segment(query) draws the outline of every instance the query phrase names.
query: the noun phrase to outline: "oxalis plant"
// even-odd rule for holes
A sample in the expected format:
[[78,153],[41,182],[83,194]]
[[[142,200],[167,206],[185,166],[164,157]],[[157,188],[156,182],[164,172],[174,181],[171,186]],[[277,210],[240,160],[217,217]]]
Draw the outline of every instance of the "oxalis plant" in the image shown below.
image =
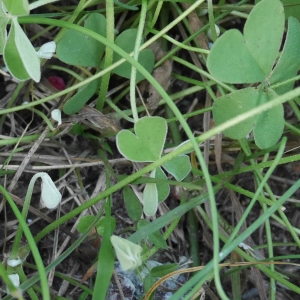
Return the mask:
[[[134,128],[135,134],[128,130],[122,130],[117,135],[117,146],[120,153],[129,160],[135,162],[153,162],[161,158],[162,153],[166,139],[167,131],[167,123],[165,119],[160,117],[143,117],[136,122]],[[150,216],[154,215],[157,209],[158,203],[164,201],[170,193],[170,189],[169,184],[161,182],[159,184],[155,183],[146,183],[143,194],[143,210],[146,216]],[[191,169],[190,159],[187,155],[183,154],[172,159],[163,164],[162,167],[179,181],[183,180],[187,176]],[[162,180],[167,180],[167,177],[160,166],[150,173],[150,177]],[[125,199],[126,197],[126,189],[125,191]]]
[[[283,49],[279,56],[279,51],[282,41],[284,30],[285,17],[282,3],[277,0],[263,0],[256,5],[249,15],[245,24],[243,34],[236,29],[228,30],[215,42],[208,56],[207,65],[210,74],[219,81],[234,84],[243,84],[249,86],[220,97],[213,103],[213,115],[217,125],[221,124],[274,98],[291,90],[294,83],[293,79],[300,67],[300,57],[299,53],[300,45],[300,25],[296,18],[289,17],[286,37]],[[278,105],[224,131],[225,135],[233,139],[243,139],[253,130],[255,143],[260,148],[267,148],[273,146],[281,136],[285,125],[283,105]]]

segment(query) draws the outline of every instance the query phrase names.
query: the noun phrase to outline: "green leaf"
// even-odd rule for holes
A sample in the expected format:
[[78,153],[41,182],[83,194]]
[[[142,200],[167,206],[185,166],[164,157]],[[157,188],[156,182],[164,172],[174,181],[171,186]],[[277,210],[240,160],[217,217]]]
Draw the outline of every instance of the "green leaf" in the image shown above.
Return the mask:
[[226,32],[215,42],[208,56],[207,65],[210,74],[220,81],[231,83],[253,83],[263,81],[266,76],[260,68],[258,64],[250,54],[243,36],[238,30],[234,29]]
[[[159,203],[163,201],[167,198],[170,193],[170,187],[168,183],[156,183],[157,190],[158,194],[158,201]],[[160,167],[158,167],[155,171],[155,178],[165,180],[167,180],[167,176],[166,175]]]
[[256,61],[265,75],[269,74],[277,57],[281,42],[284,29],[284,10],[282,4],[279,0],[263,0],[256,5],[249,15],[244,28],[244,33],[246,45],[251,55]]
[[[83,233],[87,230],[94,221],[95,220],[95,216],[87,215],[89,216],[84,216],[80,218],[78,225],[77,223],[77,228],[78,232]],[[104,217],[100,219],[95,226],[99,235],[103,236],[106,219],[105,218],[107,217]],[[116,221],[114,217],[110,216],[110,220],[109,221],[112,227],[112,232],[115,230],[116,226]]]
[[100,79],[97,79],[79,89],[77,93],[67,101],[63,108],[63,112],[68,115],[71,115],[76,113],[82,109],[86,103],[96,92],[97,91],[100,84]]
[[[226,95],[219,98],[214,102],[213,107],[213,116],[217,125],[219,125],[237,116],[254,108],[262,102],[260,101],[265,101],[265,94],[254,88],[246,88]],[[252,130],[254,124],[258,116],[254,116],[224,131],[224,135],[233,139],[238,139],[245,138]]]
[[[121,48],[126,52],[129,53],[133,52],[137,35],[137,29],[128,29],[121,33],[115,40],[115,44]],[[155,58],[154,57],[154,53],[149,49],[143,49],[139,54],[138,62],[150,73],[152,72],[154,65]],[[112,72],[120,76],[130,79],[131,75],[131,69],[132,67],[130,63],[124,62],[123,64],[115,68]],[[116,62],[122,58],[118,53],[114,53],[113,62]],[[137,72],[136,79],[137,82],[145,78],[141,73]]]
[[8,16],[7,15],[4,11],[2,5],[0,5],[0,55],[3,54],[4,48],[7,38],[7,32],[6,27],[9,20]]
[[[59,59],[64,62],[72,65],[83,66],[88,66],[97,67],[99,66],[105,49],[105,45],[97,41],[89,36],[74,30],[68,30],[61,40],[58,42],[56,52]],[[92,13],[87,19],[84,25],[84,27],[93,31],[97,33],[102,36],[106,36],[106,20],[104,16],[97,13]]]
[[299,21],[300,19],[300,9],[299,0],[281,0],[284,6],[285,16],[287,20],[290,16],[297,18]]
[[284,14],[282,5],[279,0],[261,0],[252,10],[246,22],[244,30],[244,36],[236,29],[230,30],[225,33],[217,40],[212,48],[208,57],[207,66],[210,73],[218,80],[230,83],[253,83],[263,81],[269,74],[277,57],[284,29]]
[[[294,77],[297,73],[300,67],[300,57],[299,53],[300,45],[300,25],[298,21],[294,18],[290,17],[288,21],[288,30],[284,47],[278,62],[269,80],[270,83],[273,84],[279,83]],[[285,93],[291,90],[294,85],[294,81],[283,86],[276,88],[275,92],[280,95]]]
[[[276,144],[282,135],[284,127],[285,122],[283,105],[281,104],[274,107],[262,113],[258,116],[254,130],[254,136],[256,145],[260,148],[263,149],[270,147]],[[271,99],[276,98],[277,94],[273,91],[271,89],[268,93],[268,98]]]
[[3,55],[4,61],[11,74],[20,81],[24,81],[31,78],[35,81],[39,83],[41,74],[40,69],[40,61],[35,50],[27,37],[21,28],[16,18],[12,19],[12,23],[8,38],[5,46]]
[[77,228],[78,232],[83,233],[87,230],[94,221],[95,220],[95,216],[92,216],[88,215],[90,216],[85,216],[81,217],[77,225]]
[[[156,213],[158,205],[158,194],[157,185],[154,183],[147,183],[145,186],[143,193],[143,210],[146,216],[152,216]],[[150,175],[150,177],[154,178],[155,174],[155,171],[152,171]]]
[[9,13],[14,16],[20,16],[29,15],[29,5],[28,0],[4,0],[2,1],[6,8]]
[[[97,230],[97,233],[102,236],[104,235],[104,231],[106,222],[106,218],[108,217],[104,217],[100,219],[96,226]],[[115,217],[109,216],[109,221],[111,229],[111,232],[114,232],[116,228],[116,219],[114,218]]]
[[125,186],[123,189],[123,196],[126,209],[128,214],[130,218],[136,221],[140,219],[143,211],[142,206],[139,200],[135,194],[129,186]]
[[[157,246],[164,249],[168,249],[168,246],[165,240],[160,232],[161,231],[157,231],[151,234],[146,237],[150,242],[156,246]],[[137,228],[139,229],[149,224],[149,223],[147,220],[143,219],[137,223]]]
[[180,155],[165,163],[163,165],[166,171],[176,178],[177,181],[181,181],[188,175],[191,170],[191,165],[189,157],[186,155]]
[[179,269],[179,265],[175,263],[172,264],[167,264],[155,267],[151,269],[150,274],[154,277],[162,277]]
[[128,130],[124,130],[120,131],[117,135],[117,146],[120,153],[129,160],[137,162],[152,162],[160,158],[161,156],[165,141],[167,132],[167,124],[165,119],[160,117],[144,117],[138,120],[134,127],[135,133],[134,134]]

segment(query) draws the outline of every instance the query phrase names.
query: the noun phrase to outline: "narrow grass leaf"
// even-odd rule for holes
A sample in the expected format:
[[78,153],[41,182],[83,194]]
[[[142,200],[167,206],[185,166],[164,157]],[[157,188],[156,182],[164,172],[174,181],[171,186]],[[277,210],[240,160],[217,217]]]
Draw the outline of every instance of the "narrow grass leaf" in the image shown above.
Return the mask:
[[[101,246],[98,257],[97,275],[95,283],[93,295],[92,300],[105,300],[109,284],[113,273],[114,267],[114,253],[110,238],[112,234],[112,226],[110,218],[106,218],[104,233]],[[108,200],[106,206],[110,205]]]
[[[144,238],[149,240],[154,245],[164,249],[168,249],[168,246],[165,240],[160,232],[161,231],[157,231],[153,233],[152,233],[147,236],[144,237]],[[149,224],[151,222],[149,222],[145,219],[141,219],[137,224],[137,228],[140,229]]]

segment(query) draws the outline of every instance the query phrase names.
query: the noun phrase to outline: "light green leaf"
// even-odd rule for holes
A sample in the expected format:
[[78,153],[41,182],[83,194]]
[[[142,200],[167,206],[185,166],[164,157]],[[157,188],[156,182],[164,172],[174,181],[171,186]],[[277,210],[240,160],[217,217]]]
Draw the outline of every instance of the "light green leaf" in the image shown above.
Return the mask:
[[[123,32],[116,38],[115,43],[118,46],[123,50],[128,53],[133,52],[137,35],[137,29],[128,29]],[[152,72],[154,65],[155,58],[154,57],[154,53],[149,49],[143,49],[139,54],[138,62],[150,73]],[[125,62],[113,70],[112,72],[120,76],[130,79],[131,75],[131,69],[132,67],[130,63]],[[119,61],[122,57],[118,54],[114,52],[113,62]],[[141,73],[137,72],[136,79],[137,82],[145,78]]]
[[95,94],[99,87],[101,78],[94,80],[88,84],[80,88],[76,94],[69,99],[66,103],[63,108],[63,112],[68,115],[71,115],[76,113],[80,111],[91,97]]
[[[158,194],[158,201],[159,203],[163,201],[167,198],[170,193],[170,187],[168,183],[156,183],[157,190]],[[163,170],[159,167],[155,170],[155,178],[165,180],[167,180],[167,177]]]
[[130,218],[136,221],[140,219],[143,211],[142,206],[139,200],[135,194],[129,186],[125,186],[123,189],[123,196],[126,209],[128,214]]
[[266,76],[270,73],[278,54],[282,39],[284,28],[284,10],[282,4],[279,0],[263,0],[255,5],[246,22],[244,29],[245,42],[250,53]]
[[[300,25],[297,19],[290,17],[288,21],[288,30],[284,47],[281,54],[280,58],[273,71],[269,80],[270,83],[273,84],[279,83],[294,77],[297,73],[300,67]],[[276,88],[275,92],[280,95],[285,93],[291,90],[294,85],[294,81],[283,86]]]
[[120,131],[117,135],[117,146],[119,151],[123,156],[132,161],[139,162],[152,162],[160,158],[161,156],[165,141],[167,132],[167,124],[165,119],[160,117],[143,117],[136,123],[134,127],[136,133],[134,134],[128,130],[124,130]]
[[[285,122],[283,105],[281,104],[274,107],[258,115],[258,116],[254,130],[254,136],[256,145],[260,148],[263,149],[270,147],[276,144],[280,138],[283,132]],[[270,90],[268,93],[268,98],[273,100],[277,96],[274,91]]]
[[8,38],[5,47],[3,56],[6,65],[12,75],[19,80],[22,81],[32,78],[35,81],[39,83],[41,74],[40,69],[40,61],[34,48],[25,34],[18,23],[17,19],[12,19],[12,23]]
[[260,68],[258,64],[250,54],[243,36],[238,30],[234,29],[226,32],[215,42],[208,57],[207,64],[208,69],[212,76],[221,81],[232,83],[253,83],[263,81],[266,76]]
[[28,0],[2,0],[2,1],[6,8],[9,13],[14,16],[20,16],[29,15],[29,5]]
[[89,216],[84,216],[80,218],[78,223],[76,227],[78,231],[78,232],[83,233],[87,230],[94,221],[95,220],[95,216],[87,215]]
[[[157,187],[155,183],[147,183],[145,186],[143,193],[143,206],[144,204],[143,210],[146,216],[152,216],[156,213],[158,205],[158,194]],[[151,171],[150,177],[154,178],[155,174],[154,170],[152,173]]]
[[5,12],[4,13],[3,7],[0,2],[0,55],[3,54],[4,48],[7,38],[7,32],[6,27],[9,20],[9,18]]
[[[219,125],[237,116],[254,108],[258,105],[266,100],[266,95],[257,89],[253,88],[246,88],[226,95],[219,98],[214,102],[213,107],[213,116],[217,125]],[[254,124],[258,116],[254,116],[224,131],[224,135],[233,139],[238,139],[245,138],[247,134],[251,132]]]
[[[56,52],[59,59],[64,62],[72,65],[83,66],[90,66],[97,67],[99,66],[105,49],[105,45],[88,36],[74,30],[68,30],[61,40],[58,42]],[[84,25],[84,27],[93,31],[97,33],[102,36],[106,36],[106,20],[104,16],[97,13],[92,13],[87,19]]]
[[163,165],[166,171],[176,178],[176,180],[181,181],[188,175],[191,170],[191,165],[189,157],[186,155],[180,155],[165,163]]
[[244,28],[244,36],[236,29],[230,30],[223,34],[215,43],[212,48],[208,57],[207,66],[210,73],[218,80],[230,83],[253,83],[262,81],[269,75],[277,57],[282,38],[284,27],[284,14],[282,5],[279,0],[262,0],[255,6],[249,15]]

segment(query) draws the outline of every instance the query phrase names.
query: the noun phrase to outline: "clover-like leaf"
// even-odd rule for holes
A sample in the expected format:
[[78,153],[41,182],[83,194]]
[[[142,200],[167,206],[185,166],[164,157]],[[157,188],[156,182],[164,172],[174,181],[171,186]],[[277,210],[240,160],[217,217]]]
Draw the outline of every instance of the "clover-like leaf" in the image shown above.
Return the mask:
[[[168,183],[164,183],[160,182],[158,183],[156,183],[158,195],[158,201],[159,203],[163,201],[167,198],[170,193],[170,187]],[[163,170],[159,167],[155,170],[155,178],[163,180],[167,180],[167,177]]]
[[12,23],[11,27],[5,47],[3,55],[4,61],[11,74],[20,81],[24,81],[31,78],[35,81],[39,83],[41,75],[40,68],[40,61],[38,56],[34,48],[20,26],[16,18],[12,18]]
[[[79,32],[75,30],[68,30],[61,40],[59,42],[57,46],[56,52],[59,59],[64,62],[72,65],[83,66],[90,66],[97,67],[99,66],[105,49],[105,45],[92,38],[89,36]],[[84,27],[93,31],[94,31],[100,35],[106,36],[106,20],[104,16],[97,13],[92,13],[87,19],[84,25]]]
[[128,130],[124,130],[120,131],[117,135],[117,146],[119,151],[123,156],[132,161],[139,162],[152,162],[160,158],[161,156],[165,141],[167,132],[167,124],[165,119],[160,117],[143,117],[137,121],[134,127],[135,134]]
[[263,81],[270,73],[276,59],[280,46],[284,28],[284,13],[282,3],[278,0],[262,0],[255,6],[249,15],[244,28],[244,36],[236,29],[228,31],[217,40],[212,48],[208,57],[207,66],[210,73],[218,80],[230,83],[253,83]]
[[71,115],[76,113],[80,111],[91,97],[96,93],[100,84],[100,79],[96,79],[91,82],[85,85],[78,90],[78,92],[67,101],[63,108],[63,112],[68,115]]
[[[294,77],[297,73],[300,67],[300,57],[299,53],[300,45],[300,25],[297,19],[290,17],[288,21],[288,30],[284,47],[275,68],[274,69],[269,80],[270,83],[273,84],[279,83]],[[294,85],[294,81],[279,87],[275,89],[275,92],[280,95],[285,93],[292,89]]]
[[163,164],[163,168],[169,173],[177,179],[175,180],[181,181],[188,175],[191,170],[191,165],[189,157],[186,155],[180,155],[167,162]]
[[[259,114],[256,123],[254,130],[254,136],[256,145],[260,148],[264,149],[275,145],[280,138],[283,132],[285,122],[283,105],[281,104],[270,109]],[[268,98],[271,99],[275,98],[277,96],[274,91],[270,90],[267,94]]]
[[[226,95],[219,98],[214,102],[213,107],[213,116],[217,125],[219,125],[237,116],[254,108],[258,105],[266,101],[266,97],[264,93],[254,88],[246,88]],[[225,130],[223,133],[227,136],[233,139],[240,139],[246,137],[252,130],[255,122],[257,118],[256,115],[230,128]]]
[[[137,35],[137,29],[128,29],[121,33],[115,40],[115,44],[121,48],[126,52],[129,53],[133,52]],[[150,73],[152,72],[154,65],[155,60],[153,51],[149,49],[143,49],[139,54],[138,62]],[[128,62],[124,62],[123,64],[115,68],[112,72],[120,76],[130,79],[131,75],[131,71],[132,65]],[[114,52],[113,62],[119,61],[122,57],[118,54]],[[137,82],[145,78],[141,73],[137,72],[136,79]]]

